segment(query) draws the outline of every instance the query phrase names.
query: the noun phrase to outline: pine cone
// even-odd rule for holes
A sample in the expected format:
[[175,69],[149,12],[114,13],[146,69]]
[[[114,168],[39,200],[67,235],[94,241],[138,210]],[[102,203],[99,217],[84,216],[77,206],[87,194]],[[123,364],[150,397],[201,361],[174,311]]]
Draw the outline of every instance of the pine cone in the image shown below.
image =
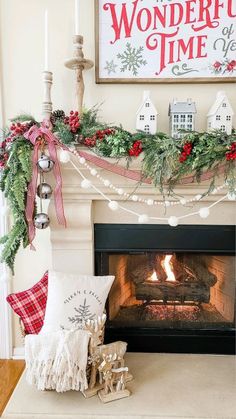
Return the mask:
[[64,120],[65,116],[65,112],[62,110],[57,110],[53,112],[52,111],[51,119],[50,117],[51,123],[54,125],[55,124],[57,120]]
[[35,120],[31,120],[28,124],[27,122],[27,128],[29,129],[36,124]]

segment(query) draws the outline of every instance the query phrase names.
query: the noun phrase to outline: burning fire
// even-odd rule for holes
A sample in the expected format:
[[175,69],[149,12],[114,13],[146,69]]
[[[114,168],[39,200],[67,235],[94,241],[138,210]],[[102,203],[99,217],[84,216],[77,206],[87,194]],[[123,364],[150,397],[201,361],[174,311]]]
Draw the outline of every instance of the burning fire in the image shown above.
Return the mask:
[[173,255],[166,255],[166,256],[163,262],[163,267],[167,275],[167,277],[166,281],[173,282],[175,282],[175,276],[170,263],[171,260]]
[[150,279],[153,281],[157,281],[160,279],[158,279],[156,271],[154,271],[153,274],[152,274]]
[[[176,281],[174,273],[172,269],[171,262],[172,256],[174,255],[166,255],[164,259],[161,263],[163,268],[164,269],[167,276],[166,281],[170,282],[174,282]],[[157,276],[157,274],[155,270],[154,271],[150,278],[151,281],[155,282],[159,280]]]

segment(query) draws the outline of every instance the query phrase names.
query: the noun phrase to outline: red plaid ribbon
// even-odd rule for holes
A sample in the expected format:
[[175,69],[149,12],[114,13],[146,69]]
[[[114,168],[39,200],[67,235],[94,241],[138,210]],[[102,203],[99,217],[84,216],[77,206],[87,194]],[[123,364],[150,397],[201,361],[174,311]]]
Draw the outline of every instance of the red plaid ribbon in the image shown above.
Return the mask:
[[54,163],[53,171],[56,181],[56,186],[54,192],[55,202],[55,206],[58,220],[59,224],[60,224],[66,227],[66,221],[64,213],[63,201],[62,194],[62,181],[60,167],[57,156],[56,146],[62,148],[62,144],[58,140],[53,134],[49,128],[48,121],[44,121],[39,128],[37,125],[32,126],[28,132],[24,136],[34,145],[33,158],[33,170],[32,179],[28,187],[27,199],[26,208],[25,212],[28,225],[28,229],[29,241],[33,249],[32,243],[34,239],[35,235],[35,228],[33,220],[34,209],[37,185],[38,171],[38,167],[37,163],[38,159],[38,154],[40,147],[42,143],[40,140],[42,138],[47,145],[49,152],[50,158]]

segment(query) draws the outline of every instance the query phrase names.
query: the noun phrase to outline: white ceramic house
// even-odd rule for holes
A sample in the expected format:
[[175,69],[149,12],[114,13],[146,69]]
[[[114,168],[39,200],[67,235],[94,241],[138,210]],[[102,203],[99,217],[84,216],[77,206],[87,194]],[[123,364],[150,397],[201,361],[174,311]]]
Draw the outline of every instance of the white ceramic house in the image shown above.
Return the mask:
[[227,133],[229,135],[232,133],[233,119],[234,112],[230,103],[224,91],[219,91],[217,94],[216,99],[214,103],[208,113],[207,118],[207,131],[216,130],[220,130]]
[[170,102],[169,109],[170,135],[174,138],[181,138],[184,134],[178,131],[181,130],[188,130],[192,131],[195,130],[195,123],[196,107],[195,102],[188,98],[186,102],[178,102],[175,98],[171,104]]
[[136,129],[140,131],[143,131],[149,134],[155,134],[157,131],[157,120],[158,114],[156,109],[150,98],[150,92],[148,91],[144,91],[143,95],[143,99],[142,103],[139,108],[136,115]]

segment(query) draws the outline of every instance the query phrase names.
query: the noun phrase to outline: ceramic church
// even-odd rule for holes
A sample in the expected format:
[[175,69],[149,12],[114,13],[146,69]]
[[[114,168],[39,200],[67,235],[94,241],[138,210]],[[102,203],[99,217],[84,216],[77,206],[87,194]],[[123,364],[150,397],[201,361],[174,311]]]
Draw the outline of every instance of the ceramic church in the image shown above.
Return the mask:
[[227,133],[229,136],[232,132],[232,128],[233,118],[234,112],[230,103],[224,91],[219,91],[217,94],[216,99],[214,103],[208,113],[207,118],[207,131],[216,130],[220,130]]
[[139,108],[136,115],[136,129],[139,131],[143,131],[147,133],[148,134],[155,134],[157,131],[157,120],[158,114],[156,109],[150,98],[150,92],[148,91],[144,91],[143,95],[143,99],[142,103]]
[[186,102],[178,102],[175,98],[171,104],[170,102],[169,109],[170,131],[170,135],[174,138],[180,138],[185,134],[178,130],[186,130],[195,131],[195,123],[196,107],[195,102],[188,98]]

